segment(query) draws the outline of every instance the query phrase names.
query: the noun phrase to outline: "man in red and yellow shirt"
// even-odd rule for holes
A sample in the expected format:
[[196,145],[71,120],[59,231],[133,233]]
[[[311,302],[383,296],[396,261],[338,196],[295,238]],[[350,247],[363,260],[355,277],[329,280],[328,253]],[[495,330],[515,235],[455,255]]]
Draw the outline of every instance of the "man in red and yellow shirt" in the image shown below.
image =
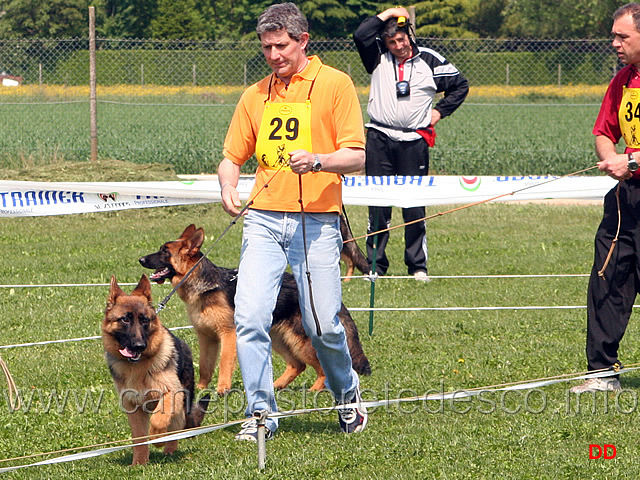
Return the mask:
[[[598,391],[616,391],[622,388],[615,372],[622,366],[618,359],[618,348],[626,329],[635,299],[640,287],[640,171],[637,166],[640,159],[640,87],[640,3],[630,3],[616,10],[612,30],[613,40],[612,44],[622,62],[627,65],[612,79],[604,98],[594,128],[596,153],[599,159],[598,168],[620,182],[604,198],[604,215],[595,237],[595,255],[588,288],[586,353],[589,371],[594,371],[594,376],[582,384],[573,387],[571,391],[575,393]],[[624,153],[617,153],[616,145],[622,137],[626,145]]]
[[[359,379],[353,368],[343,328],[338,317],[342,302],[339,264],[342,241],[339,226],[339,213],[341,209],[341,174],[358,171],[364,167],[364,131],[361,109],[353,83],[347,75],[323,64],[318,57],[305,55],[309,37],[307,20],[293,3],[273,5],[263,12],[258,21],[257,31],[265,58],[273,73],[247,89],[237,105],[224,145],[224,158],[218,169],[223,209],[232,216],[239,215],[241,205],[236,188],[242,165],[255,153],[258,163],[255,186],[250,196],[250,207],[244,221],[243,238],[235,299],[235,315],[238,356],[248,403],[246,414],[249,418],[235,439],[257,441],[256,411],[277,412],[273,385],[270,331],[273,311],[287,264],[295,277],[305,330],[311,340],[327,378],[326,386],[339,404],[358,404],[355,408],[338,409],[341,429],[347,433],[363,431],[367,421],[367,410],[360,406]],[[277,418],[268,417],[266,423],[268,439],[278,428]]]

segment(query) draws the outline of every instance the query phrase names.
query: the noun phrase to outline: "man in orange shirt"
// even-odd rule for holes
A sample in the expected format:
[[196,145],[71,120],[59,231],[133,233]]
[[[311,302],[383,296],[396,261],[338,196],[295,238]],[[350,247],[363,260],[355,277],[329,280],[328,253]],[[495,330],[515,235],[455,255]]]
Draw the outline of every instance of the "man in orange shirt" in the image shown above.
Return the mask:
[[[218,170],[223,209],[232,216],[239,215],[241,205],[237,190],[241,166],[255,153],[258,163],[256,180],[245,219],[235,302],[235,316],[238,356],[248,403],[246,415],[252,418],[245,423],[235,439],[257,441],[256,412],[277,412],[272,376],[270,326],[284,272],[289,264],[297,284],[304,326],[327,378],[326,385],[338,404],[357,404],[356,408],[338,409],[340,425],[345,433],[361,432],[367,424],[367,410],[360,406],[359,379],[353,368],[343,328],[337,316],[342,304],[339,263],[342,240],[339,227],[339,214],[342,203],[340,174],[358,171],[364,167],[364,132],[361,109],[353,83],[347,75],[323,64],[318,57],[305,55],[309,37],[307,19],[293,3],[283,3],[270,6],[259,17],[257,31],[265,58],[273,73],[247,89],[238,103],[225,140],[223,158]],[[278,427],[277,418],[267,416],[267,438],[271,437]]]

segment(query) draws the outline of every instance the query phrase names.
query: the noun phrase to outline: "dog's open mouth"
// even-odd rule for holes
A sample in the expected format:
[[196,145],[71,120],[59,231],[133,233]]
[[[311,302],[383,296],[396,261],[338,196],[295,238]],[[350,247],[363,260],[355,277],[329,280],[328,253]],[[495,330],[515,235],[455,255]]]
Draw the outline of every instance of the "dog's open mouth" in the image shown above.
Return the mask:
[[134,362],[138,361],[141,357],[142,356],[142,352],[134,352],[127,347],[126,347],[119,349],[119,353],[124,357],[128,359],[129,361]]
[[163,284],[166,279],[171,277],[172,275],[172,271],[168,267],[164,267],[159,269],[158,269],[153,273],[149,276],[150,280],[151,280],[159,284]]

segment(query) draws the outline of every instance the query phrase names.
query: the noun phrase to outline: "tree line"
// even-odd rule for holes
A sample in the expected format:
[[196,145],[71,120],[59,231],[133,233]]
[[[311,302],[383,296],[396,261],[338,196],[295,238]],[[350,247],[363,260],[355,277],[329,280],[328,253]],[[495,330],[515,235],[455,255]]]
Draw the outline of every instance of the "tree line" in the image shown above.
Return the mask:
[[[9,0],[0,0],[0,39],[67,38],[86,38],[88,34],[88,6],[94,6],[96,13],[96,34],[103,38],[117,38],[209,40],[240,40],[255,37],[255,27],[258,16],[267,6],[279,2],[271,0]],[[589,38],[603,38],[609,36],[612,22],[611,15],[615,9],[628,2],[617,0],[425,0],[414,4],[416,15],[415,33],[421,37],[466,38],[538,38],[542,39]],[[312,39],[343,38],[350,37],[362,20],[398,3],[381,3],[371,0],[305,0],[297,3],[309,20]]]

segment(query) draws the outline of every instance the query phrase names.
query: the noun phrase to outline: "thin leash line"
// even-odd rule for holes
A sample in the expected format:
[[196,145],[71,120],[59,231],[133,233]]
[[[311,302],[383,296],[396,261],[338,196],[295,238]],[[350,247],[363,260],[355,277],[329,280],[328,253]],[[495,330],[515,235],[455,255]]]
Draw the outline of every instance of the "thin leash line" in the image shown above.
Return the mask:
[[163,300],[158,305],[155,312],[158,313],[163,310],[170,299],[173,295],[183,284],[186,280],[219,242],[237,222],[242,216],[251,206],[256,198],[268,187],[271,182],[283,168],[286,165],[281,165],[271,177],[256,193],[230,222],[222,233],[214,242],[203,254],[198,260],[187,272],[183,277]]
[[604,273],[609,263],[619,238],[619,236],[621,225],[621,218],[620,195],[620,190],[621,182],[619,182],[616,188],[615,197],[616,195],[617,211],[618,220],[617,223],[617,228],[615,236],[612,241],[611,245],[606,258],[602,267],[597,273],[600,278],[605,279]]
[[301,220],[302,228],[303,244],[305,263],[305,272],[307,279],[309,290],[309,301],[316,328],[316,332],[318,336],[322,336],[322,332],[318,316],[315,308],[315,304],[313,296],[313,292],[311,275],[309,267],[307,244],[305,213],[304,208],[302,182],[302,175],[298,174],[299,193],[299,197],[298,201],[300,205]]
[[[458,399],[457,393],[468,393],[489,391],[503,389],[520,385],[524,386],[541,382],[556,381],[569,381],[586,377],[592,378],[606,372],[610,376],[637,370],[640,364],[636,364],[625,366],[618,364],[608,368],[576,373],[568,373],[528,380],[523,380],[515,382],[509,382],[481,387],[445,392],[441,395],[428,395],[400,398],[374,402],[363,401],[362,404],[368,407],[387,406],[403,402],[444,399],[444,396],[452,396]],[[244,418],[239,420],[218,424],[196,427],[159,434],[153,434],[127,439],[119,440],[86,446],[74,447],[57,451],[45,452],[0,460],[2,463],[82,450],[121,444],[139,440],[145,440],[156,437],[152,440],[141,443],[123,446],[125,448],[153,443],[157,443],[158,437],[170,437],[186,433],[194,433],[195,436],[224,428],[245,422],[248,419]],[[358,403],[348,404],[348,405],[325,407],[278,412],[271,415],[273,417],[278,417],[282,418],[334,410],[338,408],[350,408],[359,407]],[[36,465],[22,465],[14,468],[22,468]],[[184,436],[180,438],[190,438]]]
[[586,371],[575,373],[568,373],[551,376],[512,382],[508,382],[481,387],[475,387],[457,391],[466,391],[471,392],[488,390],[493,389],[498,389],[520,385],[525,385],[531,383],[535,383],[548,381],[579,378],[587,375],[591,377],[596,377],[603,373],[610,373],[610,375],[617,375],[615,374],[636,370],[640,367],[640,363],[632,364],[625,366],[617,363],[613,365],[615,366],[594,370]]
[[487,199],[460,206],[446,211],[440,212],[418,219],[380,230],[355,237],[344,242],[345,243],[365,238],[381,233],[389,231],[438,217],[475,206],[490,202],[507,196],[511,196],[523,191],[557,181],[570,176],[574,176],[587,171],[597,168],[597,164],[587,168],[586,168],[551,179],[510,192],[498,195]]
[[[7,365],[0,355],[0,366],[5,376],[6,381],[8,386],[9,398],[9,405],[12,410],[16,410],[21,407],[21,402],[17,387]],[[14,395],[16,400],[14,401]]]

